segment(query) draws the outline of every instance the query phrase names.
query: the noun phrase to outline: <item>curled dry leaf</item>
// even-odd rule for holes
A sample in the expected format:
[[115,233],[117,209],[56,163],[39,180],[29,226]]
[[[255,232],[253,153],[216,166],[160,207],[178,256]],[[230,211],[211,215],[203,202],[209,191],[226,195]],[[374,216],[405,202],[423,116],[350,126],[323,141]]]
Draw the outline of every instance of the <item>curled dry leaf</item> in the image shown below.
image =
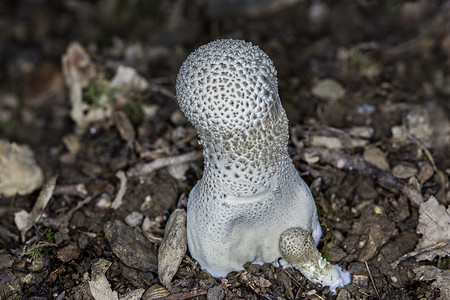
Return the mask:
[[57,176],[54,176],[44,185],[30,213],[29,213],[24,210],[15,213],[14,220],[17,227],[21,233],[22,241],[24,241],[26,232],[39,220],[53,193],[54,188],[56,183]]
[[167,223],[164,237],[158,252],[158,276],[161,282],[164,286],[168,285],[176,273],[185,253],[186,253],[187,249],[186,217],[186,211],[183,209],[176,209],[171,215]]
[[112,263],[108,261],[103,259],[99,259],[92,267],[91,272],[91,280],[88,281],[91,293],[95,300],[140,300],[145,290],[141,288],[129,291],[124,294],[119,296],[117,292],[112,290],[110,285],[105,275],[106,271],[108,270]]
[[122,201],[127,189],[127,177],[125,173],[121,170],[120,169],[117,173],[116,171],[116,177],[119,178],[120,182],[119,189],[117,194],[111,206],[113,209],[117,209],[118,208],[122,205]]
[[34,154],[30,148],[26,145],[19,145],[15,143],[10,143],[5,140],[0,140],[0,194],[4,194],[6,196],[11,196],[15,194],[25,195],[30,193],[37,188],[41,186],[43,179],[43,173],[41,168],[36,163]]
[[116,127],[122,139],[126,141],[131,148],[132,146],[136,135],[133,127],[129,119],[125,113],[121,111],[118,111],[113,114],[113,120]]
[[106,272],[112,263],[103,259],[98,260],[92,267],[91,272],[92,270],[91,280],[88,281],[91,293],[95,300],[101,300],[105,299],[112,300],[119,300],[117,292],[113,291],[112,290],[108,281],[105,275]]
[[[417,233],[422,234],[422,237],[417,244],[416,249],[429,247],[444,241],[450,240],[450,207],[446,209],[443,205],[440,205],[435,197],[431,196],[428,200],[422,203],[419,208],[419,224],[417,227]],[[417,256],[417,260],[428,260],[432,261],[436,256],[445,257],[450,253],[450,246],[448,243],[446,246]]]

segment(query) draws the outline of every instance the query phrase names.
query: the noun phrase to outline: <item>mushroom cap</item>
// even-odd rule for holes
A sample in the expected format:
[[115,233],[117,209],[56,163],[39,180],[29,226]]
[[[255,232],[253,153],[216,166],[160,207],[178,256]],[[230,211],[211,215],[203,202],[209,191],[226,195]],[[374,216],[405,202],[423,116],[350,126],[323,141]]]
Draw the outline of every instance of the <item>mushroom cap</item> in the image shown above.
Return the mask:
[[243,139],[250,135],[253,141],[268,139],[275,140],[273,143],[285,148],[288,141],[288,122],[278,94],[277,74],[272,61],[260,48],[242,40],[225,39],[215,41],[202,46],[190,55],[183,64],[177,77],[176,88],[177,99],[181,109],[198,132],[202,142],[220,144],[225,140]]

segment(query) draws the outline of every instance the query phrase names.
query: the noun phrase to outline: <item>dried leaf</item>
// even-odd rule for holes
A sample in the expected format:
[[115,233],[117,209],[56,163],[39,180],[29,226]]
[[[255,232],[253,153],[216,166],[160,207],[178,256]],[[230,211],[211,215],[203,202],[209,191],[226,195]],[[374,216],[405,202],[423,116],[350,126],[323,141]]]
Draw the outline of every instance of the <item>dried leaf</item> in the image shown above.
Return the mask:
[[167,287],[170,282],[176,273],[183,258],[183,257],[187,250],[186,227],[186,213],[184,209],[176,209],[171,215],[167,223],[164,238],[159,249],[158,256],[158,276],[162,284]]
[[95,300],[118,300],[119,298],[117,292],[113,291],[112,290],[108,281],[105,275],[106,272],[112,263],[103,259],[98,260],[92,267],[92,280],[88,281],[91,293]]
[[135,132],[133,127],[129,119],[125,113],[120,111],[118,111],[113,114],[113,120],[116,127],[122,139],[128,142],[129,145],[131,146],[135,139]]
[[123,295],[121,295],[119,296],[119,300],[140,300],[145,291],[145,289],[141,288],[133,290],[132,290]]
[[[423,235],[415,248],[418,249],[432,246],[450,239],[450,207],[446,209],[443,205],[440,205],[434,196],[430,196],[429,199],[421,204],[419,210],[419,224],[417,227],[417,232]],[[437,256],[445,257],[450,253],[450,245],[445,245],[447,246],[417,256],[417,260],[432,260]]]
[[433,266],[422,266],[412,269],[416,275],[416,280],[423,281],[434,281],[430,287],[437,288],[441,291],[441,296],[436,300],[446,300],[450,299],[450,270],[444,270],[437,268]]
[[122,93],[127,92],[139,91],[143,91],[149,87],[149,86],[146,80],[136,72],[136,70],[130,67],[120,65],[118,68],[116,73],[114,77],[111,81],[110,86],[117,89]]
[[121,170],[120,170],[116,172],[116,177],[119,178],[120,182],[119,189],[117,194],[111,206],[113,209],[117,209],[122,205],[122,201],[127,189],[127,178],[125,173]]
[[41,185],[43,180],[43,173],[41,168],[36,163],[32,150],[26,145],[18,145],[4,140],[0,140],[0,194],[3,194],[7,196],[11,196],[17,193],[23,195],[30,193]]
[[389,164],[386,157],[386,154],[379,149],[378,147],[374,146],[369,146],[364,149],[364,152],[363,156],[364,160],[368,162],[382,170],[389,170]]
[[57,176],[54,176],[44,185],[38,197],[34,206],[30,213],[29,213],[24,210],[22,210],[16,213],[15,214],[14,220],[17,227],[21,233],[22,239],[24,242],[26,232],[39,220],[53,193],[54,188],[56,183]]

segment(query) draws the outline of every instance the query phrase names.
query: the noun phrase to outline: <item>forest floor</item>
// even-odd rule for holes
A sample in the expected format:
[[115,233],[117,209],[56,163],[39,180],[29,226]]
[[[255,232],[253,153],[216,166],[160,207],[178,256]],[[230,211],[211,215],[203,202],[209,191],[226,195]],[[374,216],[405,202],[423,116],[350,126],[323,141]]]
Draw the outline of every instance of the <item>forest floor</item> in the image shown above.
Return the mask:
[[[448,1],[313,1],[82,1],[4,1],[0,3],[0,299],[208,299],[450,299],[450,186],[450,5]],[[316,200],[324,236],[319,245],[322,255],[352,273],[352,283],[332,294],[328,289],[307,281],[299,272],[270,265],[247,264],[244,271],[230,273],[226,278],[217,279],[204,272],[188,253],[173,252],[173,263],[158,271],[158,252],[170,214],[184,211],[190,190],[202,176],[203,164],[196,132],[178,109],[174,86],[176,75],[187,55],[201,45],[218,38],[235,38],[249,40],[270,55],[278,72],[280,96],[290,122],[289,153]]]

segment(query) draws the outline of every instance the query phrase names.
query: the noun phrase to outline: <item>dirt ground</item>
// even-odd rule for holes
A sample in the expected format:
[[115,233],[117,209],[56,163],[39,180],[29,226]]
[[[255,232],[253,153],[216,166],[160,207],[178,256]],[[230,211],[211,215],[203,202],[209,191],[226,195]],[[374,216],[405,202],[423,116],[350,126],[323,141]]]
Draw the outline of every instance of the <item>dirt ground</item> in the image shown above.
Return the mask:
[[[450,1],[321,1],[224,0],[120,1],[60,1],[0,0],[0,299],[421,299],[450,299],[450,155]],[[274,61],[278,74],[280,96],[290,122],[289,153],[316,200],[324,236],[319,245],[322,256],[352,273],[352,283],[332,294],[328,289],[307,281],[299,272],[270,265],[246,264],[245,271],[231,273],[225,278],[215,279],[201,269],[179,243],[169,249],[161,246],[169,216],[182,218],[190,190],[202,176],[203,165],[196,132],[179,110],[175,97],[175,79],[182,61],[200,45],[221,38],[245,39],[262,48]],[[164,254],[171,258],[164,270],[157,263]]]

